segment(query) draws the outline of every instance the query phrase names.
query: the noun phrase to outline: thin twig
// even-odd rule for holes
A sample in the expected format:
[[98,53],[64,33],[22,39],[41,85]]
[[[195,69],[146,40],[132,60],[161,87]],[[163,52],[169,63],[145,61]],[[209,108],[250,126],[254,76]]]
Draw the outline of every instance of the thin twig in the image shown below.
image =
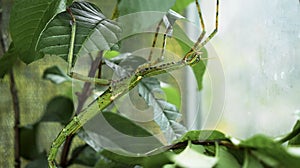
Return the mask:
[[[284,142],[288,141],[293,138],[297,136],[298,135],[300,135],[300,126],[296,127],[295,126],[294,130],[282,138],[277,141],[280,143],[286,143]],[[300,122],[299,120],[298,122]]]
[[12,96],[14,113],[14,160],[15,168],[19,168],[21,167],[20,156],[20,127],[19,129],[20,121],[20,111],[19,100],[17,92],[13,71],[12,69],[9,73],[10,81],[10,91]]
[[[9,73],[10,87],[10,92],[12,97],[14,114],[14,166],[15,168],[19,168],[21,167],[20,154],[20,127],[19,129],[20,121],[20,108],[19,101],[15,79],[13,71],[13,69],[11,69]],[[0,14],[0,40],[1,50],[0,56],[3,56],[4,52],[7,52],[8,49],[7,44],[8,43],[4,38],[3,25],[3,15],[2,15],[4,10],[2,10]],[[9,7],[11,6],[10,4]]]
[[83,147],[73,153],[73,157],[68,161],[67,160],[66,166],[70,166],[75,160],[83,150],[87,147],[88,147],[88,144],[85,144]]

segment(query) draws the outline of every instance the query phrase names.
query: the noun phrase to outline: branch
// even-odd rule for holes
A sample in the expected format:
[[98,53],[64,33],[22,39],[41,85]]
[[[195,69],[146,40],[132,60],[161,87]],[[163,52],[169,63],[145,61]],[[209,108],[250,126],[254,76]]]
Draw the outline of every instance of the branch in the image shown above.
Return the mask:
[[[10,88],[10,92],[12,97],[14,114],[14,166],[15,168],[19,168],[21,167],[20,154],[20,127],[19,129],[20,121],[20,108],[19,101],[15,79],[13,71],[13,69],[9,72]],[[0,16],[0,44],[1,48],[0,52],[0,56],[3,56],[4,52],[7,52],[8,48],[7,46],[8,41],[4,37],[5,33],[3,32],[7,31],[4,29],[8,26],[4,26],[3,19],[3,13],[6,17],[10,14],[9,13],[12,3],[9,1],[5,1],[1,3],[1,6],[6,6],[6,10],[1,9]]]
[[[277,141],[280,143],[286,143],[284,142],[288,141],[293,138],[297,136],[298,135],[300,135],[300,126],[298,126],[298,123],[297,123],[293,131],[289,133],[285,136]],[[300,124],[300,121],[298,121],[299,122]]]
[[17,92],[17,90],[14,77],[13,71],[12,69],[9,73],[10,81],[10,91],[12,96],[14,113],[14,150],[14,154],[15,168],[19,168],[21,167],[20,156],[20,127],[19,129],[20,121],[20,111],[19,100]]
[[[78,104],[76,110],[75,115],[78,115],[81,111],[86,101],[89,97],[92,91],[91,84],[90,82],[85,82],[81,93],[76,93],[78,97]],[[60,166],[65,167],[67,167],[70,163],[70,161],[67,161],[67,158],[69,153],[73,138],[74,138],[74,134],[72,135],[67,137],[63,147],[63,149],[60,161]],[[98,68],[99,68],[99,72],[101,68],[101,64],[100,63],[102,60],[103,55],[103,51],[100,51],[98,55],[95,60],[93,60],[88,76],[90,77],[94,77]],[[73,158],[69,159],[72,160]],[[102,76],[97,76],[100,77]]]

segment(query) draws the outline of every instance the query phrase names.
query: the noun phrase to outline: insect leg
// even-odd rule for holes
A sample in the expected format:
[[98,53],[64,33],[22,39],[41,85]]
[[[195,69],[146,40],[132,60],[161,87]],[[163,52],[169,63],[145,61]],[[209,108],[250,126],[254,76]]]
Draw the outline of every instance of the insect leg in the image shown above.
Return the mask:
[[196,42],[190,50],[190,51],[186,53],[183,59],[187,59],[191,54],[193,54],[197,47],[200,43],[204,37],[206,33],[205,25],[204,20],[202,14],[201,8],[199,3],[198,0],[195,0],[195,2],[198,14],[200,21],[202,31]]
[[155,35],[153,40],[152,45],[148,59],[148,61],[151,61],[153,53],[153,50],[156,44],[158,35],[159,33],[160,27],[163,22],[163,19],[161,19],[161,20],[158,24],[156,28],[156,30]]
[[210,41],[210,39],[212,39],[214,37],[218,30],[218,23],[219,7],[219,0],[216,0],[216,9],[215,24],[215,28],[211,34],[201,43],[200,43],[198,47],[197,45],[197,49],[200,49]]

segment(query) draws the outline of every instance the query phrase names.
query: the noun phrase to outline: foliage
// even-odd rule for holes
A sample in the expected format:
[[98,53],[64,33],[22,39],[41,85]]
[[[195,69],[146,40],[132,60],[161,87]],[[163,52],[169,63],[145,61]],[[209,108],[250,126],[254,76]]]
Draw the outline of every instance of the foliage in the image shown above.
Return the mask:
[[[162,145],[142,156],[123,156],[97,146],[93,146],[92,140],[84,136],[84,130],[81,130],[82,135],[78,136],[83,140],[84,144],[71,149],[70,159],[66,162],[66,166],[77,164],[92,167],[162,167],[166,168],[185,167],[215,167],[219,168],[236,167],[250,168],[255,167],[297,167],[300,159],[299,151],[300,135],[300,121],[297,122],[292,132],[280,140],[262,135],[257,135],[245,140],[238,140],[216,130],[196,130],[187,132],[180,120],[181,115],[179,111],[181,104],[180,99],[170,100],[162,98],[162,94],[179,97],[179,90],[171,85],[167,87],[161,87],[162,81],[156,78],[145,78],[139,84],[135,95],[147,106],[151,106],[155,117],[154,122],[145,125],[132,121],[121,115],[115,106],[108,107],[102,116],[117,130],[129,136],[138,137],[150,136],[159,130],[164,136],[153,140],[158,145]],[[32,63],[42,58],[46,55],[58,56],[67,61],[70,44],[71,31],[70,22],[71,18],[66,9],[70,8],[76,19],[77,27],[74,53],[76,58],[72,63],[90,53],[94,51],[107,50],[104,56],[106,65],[102,67],[106,73],[102,76],[111,78],[113,73],[122,78],[129,70],[125,63],[142,62],[146,60],[137,60],[132,53],[126,53],[122,51],[123,40],[125,41],[127,36],[123,34],[127,30],[122,30],[122,23],[110,19],[101,12],[101,7],[87,2],[74,2],[63,0],[37,0],[33,3],[29,0],[16,0],[13,6],[10,22],[10,30],[12,41],[8,50],[0,59],[0,77],[4,76],[13,66],[18,59],[26,63]],[[41,152],[37,147],[40,125],[46,122],[53,122],[65,125],[74,115],[80,112],[74,110],[74,102],[70,98],[63,96],[56,96],[49,101],[41,118],[35,123],[20,127],[20,142],[21,146],[20,153],[23,158],[30,162],[25,166],[29,168],[42,167],[47,167],[46,152]],[[171,9],[181,13],[191,1],[159,0],[148,1],[134,0],[118,0],[113,17],[123,16],[137,12],[154,11],[167,13]],[[70,83],[74,81],[54,64],[44,71],[43,79],[48,80],[55,84]],[[172,25],[174,29],[174,36],[178,37],[174,43],[181,47],[179,53],[187,53],[193,43],[183,32],[178,25]],[[199,91],[202,87],[202,78],[205,71],[206,61],[196,64],[192,69],[197,80]],[[151,20],[139,19],[136,25],[156,25],[165,15]],[[84,102],[89,98],[85,96],[83,102],[77,101],[77,110],[84,107]],[[89,92],[89,87],[84,86],[83,93]],[[207,58],[207,51],[203,48],[203,56]],[[181,17],[175,17],[169,22],[174,22]],[[288,142],[288,146],[282,146],[283,142]],[[105,87],[97,87],[101,92]],[[162,146],[165,141],[169,145]],[[91,53],[90,61],[94,59]],[[125,38],[119,40],[120,36]]]

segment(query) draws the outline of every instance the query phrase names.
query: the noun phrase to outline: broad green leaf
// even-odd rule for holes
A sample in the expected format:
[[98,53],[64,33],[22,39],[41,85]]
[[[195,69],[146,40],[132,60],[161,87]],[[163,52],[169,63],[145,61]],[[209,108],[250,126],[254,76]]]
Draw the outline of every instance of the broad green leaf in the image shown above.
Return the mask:
[[239,146],[241,147],[255,149],[252,151],[253,155],[266,164],[270,166],[279,167],[297,167],[299,164],[300,157],[296,157],[289,154],[283,146],[282,147],[280,143],[274,141],[274,140],[263,135],[256,135],[246,140],[241,142]]
[[257,158],[256,159],[253,155],[252,156],[248,150],[245,150],[245,156],[243,164],[243,167],[241,168],[263,168],[263,166]]
[[[103,112],[96,117],[92,118],[89,122],[85,124],[84,128],[84,132],[82,131],[79,136],[88,144],[93,147],[97,152],[104,147],[113,146],[113,148],[106,148],[109,150],[126,154],[130,154],[138,152],[142,153],[145,152],[145,153],[162,146],[162,144],[159,140],[146,130],[136,124],[132,121],[118,114],[110,112]],[[145,138],[148,141],[145,143]],[[139,138],[141,137],[146,137],[144,138]]]
[[183,135],[181,138],[174,142],[175,143],[187,141],[205,141],[222,140],[228,140],[226,136],[222,133],[216,130],[192,130],[194,131],[190,131]]
[[177,109],[176,106],[164,100],[163,100],[161,95],[163,91],[160,86],[160,82],[157,79],[153,78],[145,78],[138,84],[139,93],[144,100],[145,100],[148,105],[153,107],[154,119],[154,120],[160,127],[165,136],[166,140],[170,143],[175,139],[180,137],[180,136],[186,132],[186,131],[185,127],[180,124],[179,122],[181,118],[181,115]]
[[94,166],[99,158],[100,158],[99,154],[92,148],[90,146],[86,145],[82,145],[75,148],[72,152],[71,158],[72,157],[74,159],[72,163],[81,164],[81,165],[90,166]]
[[3,78],[5,74],[11,70],[18,57],[18,53],[17,53],[15,48],[13,44],[11,44],[8,51],[1,57],[0,58],[0,78]]
[[70,99],[66,97],[61,96],[57,96],[51,100],[50,101],[47,105],[45,113],[42,118],[41,121],[52,122],[59,122],[62,124],[66,124],[71,118],[73,114],[74,108],[73,101]]
[[103,115],[105,118],[111,125],[113,127],[122,133],[124,133],[124,134],[136,137],[143,137],[152,136],[152,134],[147,131],[130,120],[126,118],[115,113],[105,112],[104,111]]
[[146,157],[145,156],[142,164],[142,167],[145,168],[158,168],[162,167],[167,164],[171,163],[171,161],[169,157],[174,155],[173,153],[169,151],[164,151],[166,152],[163,152],[153,155]]
[[119,12],[120,15],[122,16],[127,14],[145,11],[155,11],[166,12],[174,5],[176,0],[163,0],[165,1],[157,0],[146,1],[142,0],[129,0],[123,1],[125,0],[121,0],[118,6]]
[[177,12],[182,13],[185,8],[191,3],[195,1],[196,0],[176,0],[176,2],[174,6],[173,5],[172,9]]
[[191,146],[191,142],[189,140],[189,144],[187,146],[184,151],[177,155],[175,154],[170,156],[170,158],[176,165],[184,167],[193,168],[203,167],[204,168],[212,168],[218,162],[218,158],[205,155],[200,152],[199,152],[194,149],[193,150],[193,146]]
[[42,57],[37,53],[35,49],[38,42],[41,34],[46,26],[49,22],[55,16],[59,13],[65,11],[66,7],[66,0],[34,0],[36,1],[28,0],[15,0],[11,13],[10,20],[10,32],[16,49],[19,54],[20,59],[26,63],[30,63]]
[[[86,2],[74,2],[70,7],[71,10],[76,19],[76,32],[75,41],[74,56],[75,54],[74,62],[77,57],[90,53],[94,51],[106,50],[110,50],[118,41],[118,34],[121,30],[119,26],[113,21],[106,18],[96,6]],[[53,19],[47,26],[41,37],[40,43],[38,44],[37,49],[45,54],[58,55],[67,61],[67,55],[69,51],[70,44],[71,30],[70,19],[70,14],[66,12],[63,12]]]
[[100,152],[101,155],[110,160],[113,162],[129,167],[134,167],[134,165],[142,164],[144,158],[142,157],[133,157],[122,155],[117,154],[109,151],[108,150],[104,150]]
[[298,120],[294,127],[292,132],[294,132],[295,136],[293,136],[293,138],[289,140],[289,143],[287,144],[292,145],[300,145],[300,120]]
[[67,81],[71,81],[70,77],[65,74],[60,68],[56,66],[52,66],[52,67],[46,69],[43,74],[43,79],[48,80],[49,80],[54,83],[56,84],[60,84]]
[[38,124],[33,124],[35,125],[30,125],[24,126],[20,128],[20,155],[24,158],[29,160],[33,160],[38,158],[39,157],[39,153],[37,143],[37,132]]
[[118,12],[116,11],[115,10],[117,4],[117,0],[87,0],[85,1],[90,2],[96,5],[100,8],[104,15],[108,17],[109,18],[115,19],[116,18],[112,18],[115,12]]
[[48,165],[47,156],[46,152],[42,152],[44,153],[39,154],[38,158],[28,163],[25,167],[26,168],[48,168]]
[[218,158],[218,162],[216,166],[216,168],[228,168],[226,167],[235,168],[240,168],[241,166],[238,162],[236,158],[230,153],[226,147],[222,146],[218,146],[218,147],[217,151],[218,149],[217,155],[216,157]]
[[170,103],[175,105],[177,109],[180,109],[181,107],[181,98],[179,90],[178,91],[175,87],[169,86],[165,87],[162,88],[164,92],[166,95],[168,102],[170,102]]

